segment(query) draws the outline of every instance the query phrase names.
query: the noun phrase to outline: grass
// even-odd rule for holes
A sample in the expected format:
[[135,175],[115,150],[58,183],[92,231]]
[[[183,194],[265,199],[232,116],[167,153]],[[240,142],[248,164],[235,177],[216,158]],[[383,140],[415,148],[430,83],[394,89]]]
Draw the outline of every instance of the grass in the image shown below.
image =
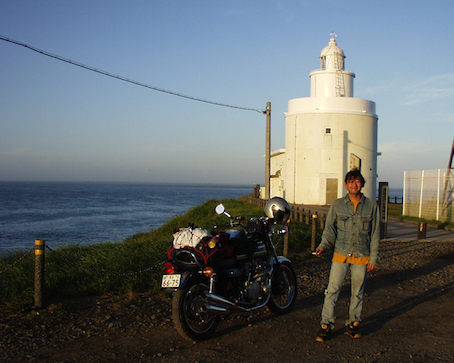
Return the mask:
[[[159,291],[162,272],[162,263],[165,259],[166,252],[173,238],[171,234],[191,224],[211,231],[215,225],[220,226],[219,230],[226,230],[226,216],[218,216],[214,211],[216,205],[221,202],[225,205],[227,211],[234,216],[240,215],[246,218],[263,216],[263,209],[239,200],[227,199],[221,201],[212,200],[191,209],[184,215],[176,216],[159,228],[132,236],[121,243],[103,243],[86,246],[73,245],[53,249],[51,245],[46,248],[45,265],[45,301],[59,305],[59,299],[65,298],[110,295],[128,295],[148,291]],[[17,311],[29,309],[34,303],[34,255],[32,250],[24,257],[24,252],[18,252],[5,257],[0,257],[0,310]],[[289,257],[295,264],[310,257],[311,235],[311,227],[292,219],[289,230]],[[402,204],[388,204],[388,217],[409,222],[417,222],[424,221],[432,225],[441,225],[441,222],[421,220],[413,217],[402,216]],[[283,236],[275,236],[275,243],[279,254],[283,254]],[[321,231],[317,230],[316,245],[321,240]],[[454,228],[454,223],[447,225]]]
[[402,216],[402,204],[388,204],[388,215],[390,218],[397,219],[406,222],[414,223],[425,222],[429,225],[437,228],[440,227],[454,229],[454,223],[448,223],[435,220],[420,219],[420,218],[408,216]]
[[[222,202],[230,214],[234,216],[242,215],[247,219],[263,215],[263,209],[239,200],[226,199],[221,201],[211,200],[189,210],[186,214],[174,217],[164,225],[149,232],[135,235],[120,243],[103,243],[86,246],[72,245],[53,249],[51,245],[46,248],[45,261],[45,301],[58,305],[58,300],[65,298],[110,295],[108,294],[125,295],[148,291],[158,291],[162,274],[162,263],[165,259],[166,252],[173,238],[171,234],[190,224],[212,231],[214,225],[223,226],[220,230],[225,230],[228,219],[224,216],[218,216],[214,210],[216,205]],[[30,253],[23,259],[24,252],[17,252],[12,255],[0,258],[0,309],[7,311],[17,311],[29,309],[34,303],[34,254]],[[309,226],[292,221],[289,236],[289,248],[291,260],[301,260],[310,247],[311,237]],[[282,254],[283,241],[276,241],[278,250]]]

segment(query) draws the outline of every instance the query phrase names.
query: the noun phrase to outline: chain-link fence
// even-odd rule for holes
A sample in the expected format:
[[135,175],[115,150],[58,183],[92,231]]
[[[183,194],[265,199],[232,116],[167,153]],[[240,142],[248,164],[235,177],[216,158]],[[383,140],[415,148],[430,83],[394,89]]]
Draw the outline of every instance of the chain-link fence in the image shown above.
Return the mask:
[[452,221],[452,192],[453,178],[452,171],[439,169],[435,170],[409,171],[404,172],[403,207],[403,215],[451,223]]

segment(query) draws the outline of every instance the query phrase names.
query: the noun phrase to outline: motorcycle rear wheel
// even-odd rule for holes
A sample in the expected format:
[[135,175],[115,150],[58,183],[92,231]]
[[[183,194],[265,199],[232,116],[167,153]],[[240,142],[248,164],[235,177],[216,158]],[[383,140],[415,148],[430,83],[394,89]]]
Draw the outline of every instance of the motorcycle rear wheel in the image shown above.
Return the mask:
[[272,290],[270,299],[267,305],[272,312],[276,314],[283,314],[289,312],[292,308],[296,301],[297,295],[297,281],[296,274],[290,262],[286,261],[280,264],[280,271],[274,271],[272,278]]
[[180,335],[186,339],[192,341],[200,341],[205,340],[212,336],[219,323],[219,317],[207,314],[203,308],[205,301],[202,295],[208,291],[208,284],[200,279],[193,279],[187,282],[185,287],[177,291],[173,297],[172,304],[172,317],[176,328]]

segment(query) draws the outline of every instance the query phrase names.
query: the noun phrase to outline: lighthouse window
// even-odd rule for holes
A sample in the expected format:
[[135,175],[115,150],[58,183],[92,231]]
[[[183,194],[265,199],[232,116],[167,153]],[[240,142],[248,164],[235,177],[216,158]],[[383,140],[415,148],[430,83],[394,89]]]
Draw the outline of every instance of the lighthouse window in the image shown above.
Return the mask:
[[332,131],[330,127],[326,127],[328,128],[325,128],[325,134],[327,135],[331,135]]

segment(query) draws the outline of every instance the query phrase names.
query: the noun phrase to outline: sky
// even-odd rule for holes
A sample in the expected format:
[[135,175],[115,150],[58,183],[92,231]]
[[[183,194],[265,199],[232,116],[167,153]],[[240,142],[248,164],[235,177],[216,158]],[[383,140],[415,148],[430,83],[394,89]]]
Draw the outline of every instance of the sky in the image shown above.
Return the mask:
[[349,1],[320,0],[280,1],[137,0],[15,1],[0,0],[0,36],[28,45],[75,62],[157,88],[194,98],[240,108],[227,107],[180,97],[115,79],[41,54],[19,45],[0,39],[0,181],[90,181],[180,183],[265,184],[266,117],[262,112],[271,101],[271,150],[285,148],[285,115],[289,100],[310,96],[310,72],[320,67],[319,56],[333,32],[346,57],[345,68],[355,73],[354,97],[375,101],[378,118],[378,181],[388,182],[391,188],[402,188],[404,171],[447,169],[454,135],[454,49],[452,45],[454,2],[449,0]]

